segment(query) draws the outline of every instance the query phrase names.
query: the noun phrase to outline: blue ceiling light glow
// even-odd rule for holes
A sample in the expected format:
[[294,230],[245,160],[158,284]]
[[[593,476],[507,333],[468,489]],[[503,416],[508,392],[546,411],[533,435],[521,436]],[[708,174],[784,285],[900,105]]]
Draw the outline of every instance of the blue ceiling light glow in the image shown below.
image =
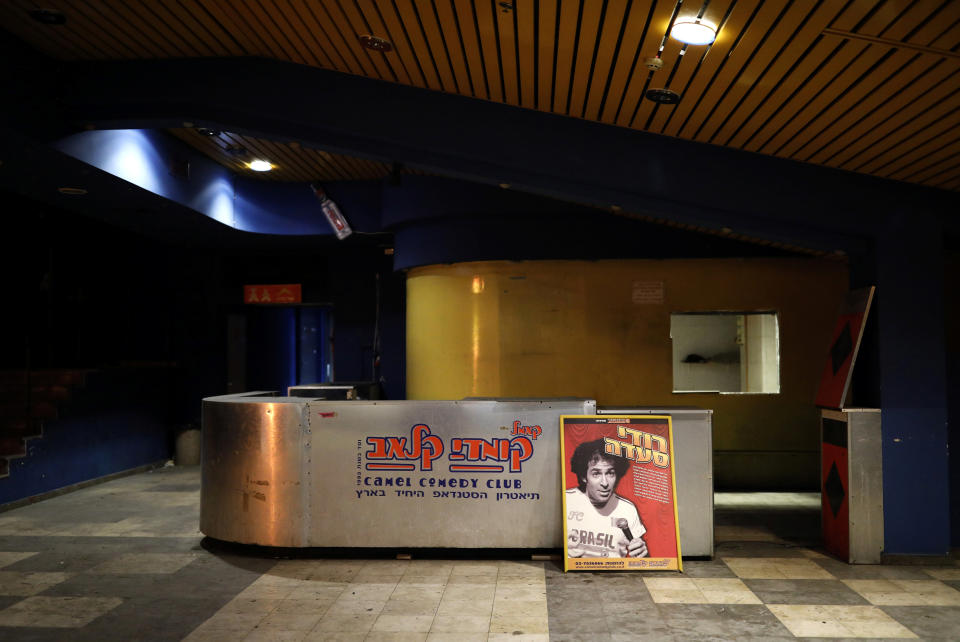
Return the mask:
[[148,140],[138,130],[118,130],[109,132],[111,139],[109,143],[112,152],[102,169],[142,188],[157,193],[161,190],[158,173],[162,171],[166,174],[167,168]]
[[[57,141],[55,148],[68,155],[237,230],[265,234],[294,235],[326,235],[331,233],[325,218],[319,216],[316,198],[301,185],[260,180],[243,171],[234,172],[210,160],[163,132],[148,130],[90,130]],[[337,186],[337,201],[363,231],[380,229],[379,182],[372,191],[369,183],[361,181],[357,186]],[[170,170],[174,162],[190,163],[188,176]]]
[[192,168],[188,179],[170,172],[171,159],[184,159],[184,152],[177,143],[160,133],[148,130],[95,130],[74,135],[57,142],[56,146],[60,151],[153,193],[191,208],[223,224],[234,227],[236,221],[233,179],[229,171],[205,159],[186,157]]
[[204,188],[190,201],[190,206],[222,224],[235,227],[234,196],[234,188],[231,180],[226,177],[219,177],[208,181]]
[[62,140],[56,146],[61,151],[149,191],[163,195],[162,183],[168,172],[164,159],[145,132],[141,130],[101,130],[81,133]]

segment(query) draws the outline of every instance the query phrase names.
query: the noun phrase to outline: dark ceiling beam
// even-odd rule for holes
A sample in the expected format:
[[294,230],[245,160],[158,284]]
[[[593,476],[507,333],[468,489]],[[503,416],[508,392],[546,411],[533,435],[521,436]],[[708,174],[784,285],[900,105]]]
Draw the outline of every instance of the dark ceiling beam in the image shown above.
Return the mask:
[[825,250],[856,247],[887,212],[920,211],[936,215],[960,210],[957,194],[719,147],[298,65],[255,58],[60,63],[57,91],[58,114],[75,127],[182,127],[184,122],[203,123],[282,140],[297,140],[317,148],[404,164],[475,181],[510,184],[512,188],[602,207],[615,206],[631,212],[716,230],[728,228],[737,233]]
[[957,194],[698,143],[276,61],[248,58],[76,63],[65,66],[61,88],[62,110],[78,126],[113,127],[161,127],[206,124],[284,140],[296,140],[318,148],[403,164],[481,182],[510,184],[513,188],[599,206],[616,206],[628,211],[714,229],[725,228],[766,239],[828,250],[855,243],[889,212],[924,211],[933,215],[960,210]]

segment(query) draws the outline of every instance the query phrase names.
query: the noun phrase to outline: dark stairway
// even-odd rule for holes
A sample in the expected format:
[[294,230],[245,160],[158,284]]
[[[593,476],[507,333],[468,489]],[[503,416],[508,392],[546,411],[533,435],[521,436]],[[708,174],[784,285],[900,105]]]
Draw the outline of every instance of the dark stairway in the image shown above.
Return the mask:
[[88,370],[10,370],[0,372],[0,478],[9,476],[10,460],[27,455],[27,440],[43,436],[43,421],[57,418],[59,405],[70,399],[72,391],[83,386]]

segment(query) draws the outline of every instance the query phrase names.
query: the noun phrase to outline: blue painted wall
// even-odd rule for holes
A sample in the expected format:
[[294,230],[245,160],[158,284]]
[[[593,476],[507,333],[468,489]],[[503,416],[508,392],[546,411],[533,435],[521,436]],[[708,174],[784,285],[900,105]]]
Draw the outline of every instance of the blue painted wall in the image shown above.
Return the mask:
[[112,369],[89,374],[84,388],[73,391],[73,399],[60,405],[60,419],[44,421],[42,438],[27,440],[27,456],[10,461],[10,476],[0,480],[0,504],[6,503],[147,464],[165,461],[171,457],[174,427],[170,420],[169,397],[174,373],[167,369]]
[[912,213],[890,216],[878,236],[877,257],[883,453],[885,552],[942,555],[950,549],[949,507],[950,503],[949,466],[947,436],[947,390],[944,315],[944,262],[943,237],[936,219]]

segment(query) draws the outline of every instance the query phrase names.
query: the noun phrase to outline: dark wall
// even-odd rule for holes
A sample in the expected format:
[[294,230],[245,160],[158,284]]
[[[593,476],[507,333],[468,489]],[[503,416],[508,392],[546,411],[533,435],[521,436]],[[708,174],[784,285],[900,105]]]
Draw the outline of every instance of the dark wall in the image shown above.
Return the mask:
[[[387,235],[369,240],[351,237],[342,242],[329,238],[295,239],[273,238],[274,248],[268,241],[256,249],[224,251],[219,259],[222,272],[219,294],[225,310],[243,313],[242,296],[243,284],[301,283],[304,303],[327,303],[333,306],[334,334],[334,372],[336,381],[368,381],[382,378],[387,399],[405,398],[403,371],[405,337],[403,304],[405,292],[404,274],[393,271],[393,257],[384,251],[392,245]],[[375,366],[375,332],[380,327],[379,365]],[[379,327],[377,323],[378,298],[380,314]]]
[[960,288],[960,249],[955,248],[947,252],[944,283],[945,299],[945,321],[947,358],[948,442],[950,457],[951,525],[952,546],[960,548],[960,297],[956,296]]
[[7,300],[15,303],[3,320],[3,339],[0,343],[0,369],[95,367],[135,362],[164,363],[182,370],[177,408],[189,415],[202,397],[226,392],[226,313],[243,309],[243,284],[302,283],[304,303],[332,303],[336,328],[335,371],[338,380],[368,380],[374,378],[374,338],[379,292],[381,319],[380,364],[392,398],[403,398],[403,275],[393,271],[392,257],[384,249],[391,246],[389,236],[340,242],[329,238],[261,237],[256,249],[199,247],[159,242],[97,221],[6,193],[0,199],[9,215],[6,224],[9,249],[0,260],[8,277]]
[[[5,277],[5,312],[0,323],[0,370],[84,369],[94,371],[95,386],[81,387],[60,408],[60,418],[43,422],[44,437],[28,441],[28,456],[12,461],[10,478],[0,480],[0,503],[171,457],[174,433],[186,424],[199,422],[201,398],[227,392],[227,315],[243,308],[243,284],[302,283],[304,302],[332,304],[336,330],[335,369],[337,380],[368,380],[382,376],[387,398],[404,398],[404,276],[393,271],[389,236],[360,237],[339,243],[335,239],[262,237],[254,247],[245,240],[235,246],[212,247],[160,241],[86,217],[1,191],[0,203],[5,213],[5,251],[0,258]],[[379,290],[381,360],[374,365]]]

